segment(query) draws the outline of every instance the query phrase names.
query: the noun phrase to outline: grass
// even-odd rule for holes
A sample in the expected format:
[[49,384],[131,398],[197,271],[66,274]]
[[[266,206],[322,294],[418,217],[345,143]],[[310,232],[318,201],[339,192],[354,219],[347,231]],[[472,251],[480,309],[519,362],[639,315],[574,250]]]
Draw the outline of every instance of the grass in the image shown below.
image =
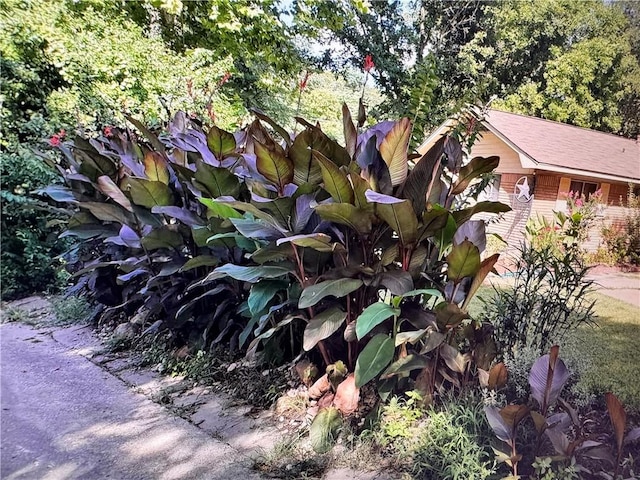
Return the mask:
[[[563,348],[566,356],[581,357],[587,360],[588,366],[579,383],[582,388],[596,395],[602,401],[604,392],[611,391],[621,400],[628,410],[640,413],[640,359],[637,352],[640,335],[640,309],[632,305],[599,293],[591,294],[596,301],[595,307],[597,327],[584,326],[565,336]],[[477,317],[484,307],[480,298],[489,299],[493,289],[484,285],[469,306],[470,315]]]
[[638,355],[638,342],[640,338],[640,309],[627,303],[595,292],[597,320],[598,327],[581,327],[575,333],[573,341],[575,350],[589,357],[592,366],[583,376],[581,380],[593,393],[612,392],[629,408],[640,414],[640,359]]

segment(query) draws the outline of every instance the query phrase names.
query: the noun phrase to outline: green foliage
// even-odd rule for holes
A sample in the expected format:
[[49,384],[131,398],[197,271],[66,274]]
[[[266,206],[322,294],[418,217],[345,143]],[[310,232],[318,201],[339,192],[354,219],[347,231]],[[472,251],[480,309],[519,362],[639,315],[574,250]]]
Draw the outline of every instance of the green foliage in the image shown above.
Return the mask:
[[[522,3],[509,1],[492,4],[486,9],[485,30],[463,47],[463,56],[472,70],[480,77],[485,95],[496,94],[501,98],[496,104],[513,111],[605,131],[622,132],[633,138],[637,133],[637,112],[631,113],[629,106],[636,103],[640,92],[637,81],[639,65],[638,57],[632,53],[631,26],[622,9],[614,2],[610,4],[596,0],[577,2],[565,0],[545,0],[537,2]],[[522,80],[513,82],[514,75]]]
[[493,324],[497,341],[503,355],[528,346],[542,352],[554,341],[561,341],[565,334],[571,334],[577,326],[593,324],[594,318],[594,302],[586,295],[593,290],[593,281],[586,279],[589,269],[584,265],[580,255],[572,248],[560,257],[552,246],[546,245],[539,248],[523,244],[520,248],[513,270],[514,285],[504,290],[497,290],[486,302],[486,309],[482,315],[483,319]]
[[495,471],[483,439],[488,439],[489,429],[480,404],[473,396],[463,399],[449,399],[444,402],[441,408],[424,410],[421,406],[422,398],[414,392],[408,392],[408,399],[392,397],[388,403],[382,407],[379,428],[375,435],[377,443],[385,447],[396,457],[400,470],[408,470],[413,478],[449,478],[453,479],[474,478],[489,478]]
[[93,312],[91,306],[83,296],[71,295],[66,297],[62,296],[56,297],[52,299],[53,312],[54,312],[56,319],[56,324],[60,324],[65,325],[69,324],[86,323],[90,318]]
[[38,158],[23,148],[17,150],[0,152],[2,187],[1,195],[2,203],[2,251],[1,256],[2,298],[7,299],[24,297],[34,292],[55,291],[65,283],[66,277],[58,272],[59,261],[55,257],[63,253],[67,242],[58,241],[56,237],[60,229],[59,223],[65,216],[63,210],[51,207],[31,194],[35,189],[44,187],[56,179],[56,175]]
[[[508,206],[486,201],[467,209],[455,207],[472,179],[495,168],[496,158],[476,158],[464,166],[462,148],[454,137],[444,137],[410,171],[408,162],[411,121],[385,122],[357,135],[355,127],[344,131],[356,147],[352,154],[313,125],[299,118],[304,130],[293,138],[273,120],[258,111],[258,119],[234,135],[215,126],[206,129],[180,111],[160,134],[131,119],[141,136],[116,128],[91,140],[79,136],[58,146],[64,160],[66,186],[42,191],[77,208],[64,235],[76,237],[86,248],[70,267],[77,277],[77,289],[84,288],[99,302],[125,312],[150,325],[148,333],[166,328],[183,341],[205,351],[223,346],[231,351],[246,350],[248,357],[278,363],[295,357],[302,349],[318,352],[326,366],[343,362],[358,388],[380,377],[381,396],[414,384],[429,399],[436,389],[461,388],[472,380],[473,363],[487,369],[496,353],[488,326],[470,320],[465,308],[497,260],[497,255],[479,260],[485,241],[484,222],[470,219],[475,213],[507,211]],[[351,121],[345,106],[345,126]]]

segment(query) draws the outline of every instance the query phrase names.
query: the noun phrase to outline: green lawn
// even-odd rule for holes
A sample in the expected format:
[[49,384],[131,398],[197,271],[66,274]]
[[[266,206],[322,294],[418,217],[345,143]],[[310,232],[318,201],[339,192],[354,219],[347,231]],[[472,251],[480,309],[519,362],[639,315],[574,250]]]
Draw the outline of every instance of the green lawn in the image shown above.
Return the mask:
[[[575,332],[566,334],[564,347],[565,355],[570,355],[575,358],[583,355],[589,366],[580,380],[584,387],[601,398],[601,394],[607,391],[613,391],[628,408],[640,414],[640,309],[629,304],[595,292],[593,296],[596,300],[595,310],[598,316],[596,327],[580,327]],[[477,316],[484,304],[476,298],[470,305],[470,313]],[[492,289],[488,287],[482,287],[478,295],[486,299],[490,297]],[[561,358],[564,353],[561,348]]]
[[585,354],[591,361],[591,367],[582,378],[591,391],[598,392],[611,391],[618,396],[624,404],[639,413],[640,410],[640,309],[627,303],[609,297],[602,294],[593,294],[596,299],[597,328],[581,327],[575,333],[575,347],[577,351]]

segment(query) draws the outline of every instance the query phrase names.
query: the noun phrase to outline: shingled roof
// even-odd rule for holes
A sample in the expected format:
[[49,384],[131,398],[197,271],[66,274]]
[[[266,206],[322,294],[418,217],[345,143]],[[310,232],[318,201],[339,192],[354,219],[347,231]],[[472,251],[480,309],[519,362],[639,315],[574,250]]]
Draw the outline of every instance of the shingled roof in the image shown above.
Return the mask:
[[637,141],[614,135],[538,118],[495,110],[490,110],[483,120],[484,126],[499,137],[535,165],[522,165],[529,167],[545,170],[569,169],[591,173],[617,176],[630,181],[640,182],[640,146]]

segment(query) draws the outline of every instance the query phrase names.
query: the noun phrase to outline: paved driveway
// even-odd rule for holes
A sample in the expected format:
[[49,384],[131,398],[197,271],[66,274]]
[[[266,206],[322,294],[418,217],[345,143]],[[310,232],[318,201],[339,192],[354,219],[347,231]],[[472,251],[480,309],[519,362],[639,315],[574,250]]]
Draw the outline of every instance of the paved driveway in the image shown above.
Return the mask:
[[619,273],[597,274],[588,277],[594,281],[598,292],[628,303],[640,308],[640,271],[633,273]]
[[105,479],[143,480],[150,479],[238,479],[249,480],[262,478],[250,469],[250,461],[228,445],[211,437],[183,419],[172,416],[164,408],[133,392],[123,383],[82,356],[62,347],[45,332],[18,324],[0,325],[1,391],[1,478],[30,480]]

